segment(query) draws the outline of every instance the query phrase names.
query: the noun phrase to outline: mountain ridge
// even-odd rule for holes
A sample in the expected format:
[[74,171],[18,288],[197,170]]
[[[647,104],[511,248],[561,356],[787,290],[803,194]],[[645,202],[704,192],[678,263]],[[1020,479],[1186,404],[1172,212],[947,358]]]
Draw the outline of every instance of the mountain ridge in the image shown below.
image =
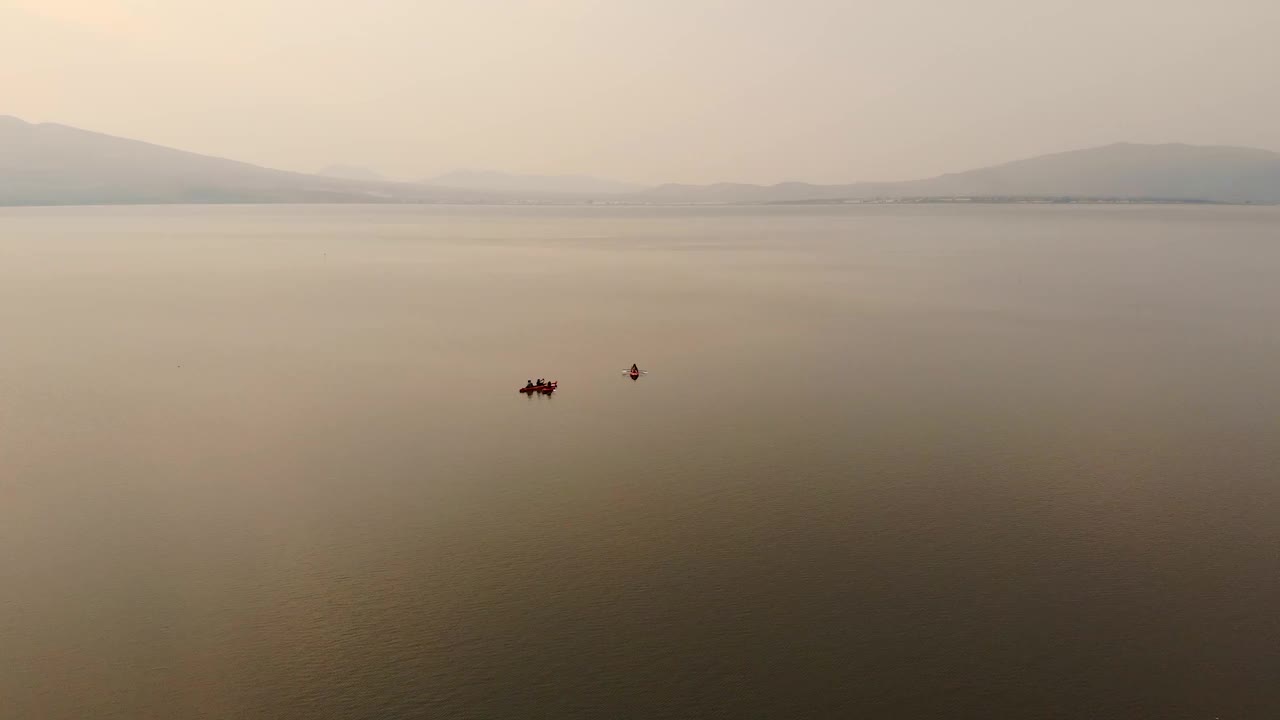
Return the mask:
[[821,185],[793,181],[769,185],[722,183],[706,185],[666,184],[651,189],[648,195],[668,201],[709,202],[777,202],[922,197],[1009,197],[1153,199],[1239,203],[1280,203],[1280,152],[1237,146],[1209,146],[1180,143],[1147,144],[1122,142],[1054,153],[918,180]]
[[1280,153],[1248,147],[1191,145],[1183,143],[1146,144],[1125,142],[1048,154],[918,180],[823,185],[794,181],[765,185],[726,182],[703,185],[670,183],[648,188],[585,176],[525,176],[487,171],[457,171],[433,178],[433,183],[408,183],[284,171],[52,123],[29,123],[13,116],[0,115],[0,205],[144,204],[173,203],[495,203],[728,204],[972,198],[1020,199],[1055,198],[1280,204]]
[[12,116],[0,116],[0,205],[147,204],[186,203],[264,203],[421,202],[468,202],[502,200],[501,196],[405,183],[355,181],[267,168],[235,160],[180,150],[142,141],[103,134],[56,123],[28,123]]

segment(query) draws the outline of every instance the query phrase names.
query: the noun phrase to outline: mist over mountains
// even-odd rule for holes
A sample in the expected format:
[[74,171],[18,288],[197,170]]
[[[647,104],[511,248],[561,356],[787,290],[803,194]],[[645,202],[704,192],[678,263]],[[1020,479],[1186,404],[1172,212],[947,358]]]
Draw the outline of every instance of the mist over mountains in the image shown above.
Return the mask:
[[518,194],[527,193],[555,193],[577,195],[618,195],[635,193],[647,190],[645,186],[581,175],[530,175],[512,174],[493,171],[457,170],[425,180],[429,184],[442,186]]
[[389,182],[367,168],[335,164],[314,175],[276,170],[50,123],[32,124],[10,116],[0,116],[0,205],[140,204],[185,203],[569,203],[590,202],[662,204],[829,202],[906,199],[1052,199],[1181,201],[1280,204],[1280,154],[1262,149],[1217,146],[1118,144],[1041,156],[974,170],[907,182],[822,185],[794,182],[768,186],[727,183],[708,185],[669,184],[651,188],[585,176],[516,175],[489,171],[454,171],[420,183]]
[[377,182],[386,180],[386,178],[376,171],[362,166],[342,164],[332,164],[321,169],[315,174],[325,177]]

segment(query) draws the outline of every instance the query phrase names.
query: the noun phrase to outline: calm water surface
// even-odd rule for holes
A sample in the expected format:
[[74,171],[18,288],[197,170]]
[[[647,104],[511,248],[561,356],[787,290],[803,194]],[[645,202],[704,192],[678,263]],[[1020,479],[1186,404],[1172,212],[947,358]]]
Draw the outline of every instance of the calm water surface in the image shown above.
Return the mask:
[[[0,209],[0,718],[232,718],[1266,718],[1280,717],[1280,209],[1191,207],[920,207],[695,209],[322,207]],[[562,382],[554,397],[522,397],[515,389],[539,375]],[[634,383],[620,373],[634,361],[651,372]]]

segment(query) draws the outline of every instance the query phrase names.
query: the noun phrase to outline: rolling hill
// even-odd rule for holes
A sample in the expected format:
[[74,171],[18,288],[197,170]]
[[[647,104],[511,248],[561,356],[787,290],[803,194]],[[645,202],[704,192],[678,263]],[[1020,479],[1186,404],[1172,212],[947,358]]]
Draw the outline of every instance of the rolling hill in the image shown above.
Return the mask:
[[769,186],[734,184],[694,185],[662,185],[643,194],[655,202],[741,203],[817,201],[849,199],[970,197],[975,198],[1041,198],[1142,199],[1236,203],[1280,203],[1280,153],[1250,148],[1172,144],[1154,145],[1124,143],[1054,154],[916,181],[835,185],[815,185],[804,183],[785,183]]
[[192,153],[52,123],[31,124],[10,116],[0,116],[0,205],[219,203],[478,202],[502,199],[476,191],[440,188],[407,183],[371,182],[275,170],[226,159]]

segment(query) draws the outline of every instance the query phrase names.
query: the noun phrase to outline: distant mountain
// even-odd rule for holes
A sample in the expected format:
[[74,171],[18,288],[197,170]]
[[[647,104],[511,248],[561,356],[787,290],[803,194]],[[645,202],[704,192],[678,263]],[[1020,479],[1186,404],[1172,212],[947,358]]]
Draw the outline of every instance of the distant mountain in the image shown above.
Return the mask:
[[0,116],[0,205],[195,203],[573,203],[597,201],[615,203],[774,203],[881,199],[1006,198],[1140,199],[1280,204],[1280,154],[1258,149],[1208,146],[1119,144],[1042,156],[970,171],[908,182],[835,185],[789,183],[767,186],[741,184],[637,186],[589,177],[518,175],[490,172],[459,171],[433,178],[431,184],[387,182],[368,169],[333,166],[316,175],[276,170],[49,123],[31,124],[14,117]]
[[784,202],[883,198],[1004,197],[1186,200],[1237,203],[1280,203],[1280,154],[1261,149],[1173,144],[1151,145],[1124,143],[1041,156],[990,167],[921,180],[890,183],[860,183],[845,185],[814,185],[803,183],[786,183],[770,186],[730,184],[700,185],[663,185],[641,194],[653,202],[739,203]]
[[0,205],[129,204],[167,203],[480,202],[506,199],[483,193],[431,187],[416,184],[360,181],[275,170],[50,123],[32,124],[13,117],[0,116]]
[[644,186],[580,175],[559,175],[553,176],[503,173],[492,171],[457,170],[424,181],[438,186],[516,194],[558,194],[588,196],[595,195],[612,195],[638,192],[644,190]]
[[361,166],[338,164],[333,164],[323,168],[316,174],[325,177],[329,177],[365,181],[384,181],[386,178],[374,170]]

